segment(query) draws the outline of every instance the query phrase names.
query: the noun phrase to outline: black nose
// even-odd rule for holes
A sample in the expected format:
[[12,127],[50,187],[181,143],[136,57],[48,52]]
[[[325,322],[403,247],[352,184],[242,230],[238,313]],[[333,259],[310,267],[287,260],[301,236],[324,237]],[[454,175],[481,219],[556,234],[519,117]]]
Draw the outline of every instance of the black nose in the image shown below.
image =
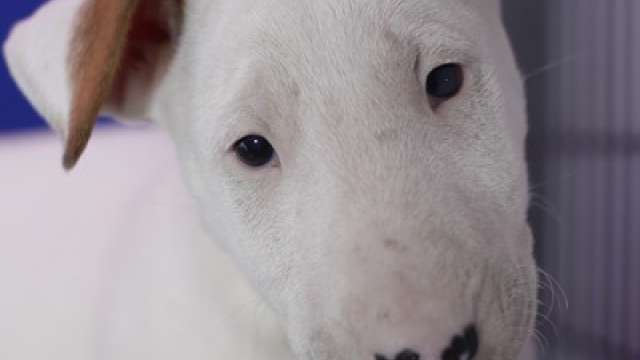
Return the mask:
[[[410,349],[407,349],[397,354],[394,360],[419,360],[421,359],[419,354],[414,351]],[[383,355],[377,354],[375,357],[376,360],[387,360],[387,358]]]
[[462,335],[458,335],[453,338],[448,348],[443,351],[441,356],[441,360],[470,360],[474,358],[478,351],[479,345],[479,338],[476,326],[472,325],[467,327]]
[[[454,336],[448,348],[443,351],[441,355],[441,360],[473,360],[477,353],[479,346],[479,337],[475,325],[470,325],[465,329],[463,334]],[[380,354],[375,354],[375,360],[421,360],[420,354],[410,349],[406,349],[396,355],[395,358],[388,358]]]
[[409,349],[407,349],[398,354],[395,358],[395,360],[420,360],[420,355],[417,353]]

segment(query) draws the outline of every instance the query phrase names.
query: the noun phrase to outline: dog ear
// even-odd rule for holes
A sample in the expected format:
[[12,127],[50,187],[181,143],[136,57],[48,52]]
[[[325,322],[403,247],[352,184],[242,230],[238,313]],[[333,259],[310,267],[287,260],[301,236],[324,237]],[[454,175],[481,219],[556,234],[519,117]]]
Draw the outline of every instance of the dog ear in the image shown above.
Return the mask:
[[16,25],[3,49],[11,72],[22,91],[51,126],[62,134],[65,142],[64,167],[69,170],[76,164],[88,142],[97,118],[102,112],[126,118],[142,118],[146,116],[155,86],[169,63],[176,46],[182,22],[183,0],[50,0],[28,19]]

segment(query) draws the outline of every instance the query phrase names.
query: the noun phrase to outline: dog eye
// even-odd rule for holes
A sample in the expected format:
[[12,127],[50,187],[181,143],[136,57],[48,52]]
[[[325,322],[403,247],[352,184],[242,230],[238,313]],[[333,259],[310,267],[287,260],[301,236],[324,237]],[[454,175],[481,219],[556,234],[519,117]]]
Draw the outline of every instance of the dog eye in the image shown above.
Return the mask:
[[464,76],[462,67],[460,64],[452,63],[448,63],[435,68],[428,76],[426,86],[427,94],[435,100],[441,102],[449,99],[458,94],[462,88],[464,80]]
[[261,136],[255,135],[249,135],[237,141],[233,147],[233,149],[238,159],[245,164],[251,167],[261,167],[267,165],[274,157],[275,153],[274,149],[267,139]]

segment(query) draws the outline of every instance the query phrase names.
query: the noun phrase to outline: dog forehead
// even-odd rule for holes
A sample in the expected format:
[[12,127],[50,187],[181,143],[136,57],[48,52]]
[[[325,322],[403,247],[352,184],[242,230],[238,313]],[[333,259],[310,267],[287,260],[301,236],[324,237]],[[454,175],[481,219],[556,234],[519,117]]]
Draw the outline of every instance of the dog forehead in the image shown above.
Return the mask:
[[251,1],[229,5],[234,16],[223,17],[218,33],[231,32],[222,40],[223,50],[217,48],[211,51],[221,57],[220,63],[224,70],[245,69],[244,74],[234,78],[243,81],[258,76],[267,81],[275,91],[284,82],[312,77],[325,80],[329,84],[332,78],[339,79],[373,65],[383,68],[388,64],[380,60],[407,57],[406,61],[415,62],[416,52],[422,50],[429,53],[431,48],[461,50],[466,50],[478,34],[477,25],[477,17],[469,7],[456,0],[329,0],[325,1],[303,0],[273,0],[269,1]]
[[[304,113],[329,115],[342,110],[352,113],[366,105],[358,100],[405,98],[405,88],[413,79],[393,78],[397,74],[415,77],[414,68],[420,45],[424,46],[427,53],[432,49],[467,49],[474,36],[480,36],[473,29],[478,20],[477,14],[462,0],[267,0],[245,0],[236,2],[222,2],[217,6],[203,7],[189,14],[199,13],[196,40],[188,43],[199,44],[195,58],[207,60],[197,62],[199,77],[194,81],[203,89],[213,89],[213,96],[211,91],[198,91],[203,103],[212,104],[211,97],[216,99],[216,107],[206,106],[198,109],[202,119],[219,118],[218,124],[226,128],[239,128],[237,118],[260,118],[267,126],[257,124],[257,128],[272,128],[273,132],[288,133],[301,126],[299,119],[310,119]],[[385,87],[379,77],[380,73],[385,76],[389,85]],[[357,97],[364,91],[368,92],[366,96]]]
[[[293,40],[290,44],[313,41],[338,46],[339,40],[350,39],[357,39],[372,32],[391,31],[401,36],[424,35],[431,33],[435,36],[444,31],[473,34],[477,29],[473,30],[476,23],[475,8],[467,5],[465,1],[451,0],[339,0],[316,1],[311,0],[273,0],[254,3],[250,6],[244,27],[251,39],[258,40],[271,38],[283,44],[286,40]],[[257,43],[264,47],[274,45],[268,42]]]

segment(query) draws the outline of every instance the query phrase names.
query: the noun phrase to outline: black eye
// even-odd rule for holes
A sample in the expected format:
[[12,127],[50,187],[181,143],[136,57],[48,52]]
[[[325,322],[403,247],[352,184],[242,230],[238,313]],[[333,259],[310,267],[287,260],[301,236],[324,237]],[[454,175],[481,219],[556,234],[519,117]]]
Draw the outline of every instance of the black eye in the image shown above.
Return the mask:
[[233,148],[239,160],[245,164],[252,167],[261,167],[269,163],[273,158],[275,154],[274,148],[272,146],[265,138],[257,135],[249,135],[236,142]]
[[462,88],[464,80],[464,76],[462,67],[460,64],[452,63],[447,63],[436,68],[428,75],[426,89],[429,96],[441,101],[449,99],[457,95]]

